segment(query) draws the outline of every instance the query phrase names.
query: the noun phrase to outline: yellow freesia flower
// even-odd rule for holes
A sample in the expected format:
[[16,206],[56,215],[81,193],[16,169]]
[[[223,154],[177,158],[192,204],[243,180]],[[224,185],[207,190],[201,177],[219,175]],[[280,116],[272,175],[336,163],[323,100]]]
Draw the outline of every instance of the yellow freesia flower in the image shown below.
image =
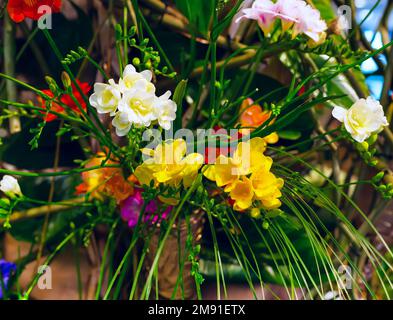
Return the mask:
[[280,189],[283,187],[284,183],[283,179],[277,177],[271,172],[264,167],[260,167],[257,171],[252,174],[250,178],[255,195],[255,199],[261,201],[262,207],[269,210],[271,209],[275,209],[281,206],[281,202],[278,198],[282,196]]
[[246,142],[239,143],[232,157],[228,157],[221,155],[217,158],[215,164],[209,166],[205,169],[204,174],[208,179],[216,182],[218,187],[227,186],[239,179],[240,176],[247,175],[251,173],[260,166],[265,164],[266,158],[263,153],[266,148],[266,142],[261,138],[254,138]]
[[234,199],[234,210],[241,211],[245,210],[252,206],[252,201],[254,196],[253,187],[251,181],[247,177],[243,177],[243,178],[235,181],[231,186],[230,196],[233,201]]
[[217,186],[224,187],[224,191],[229,193],[230,198],[234,201],[234,210],[241,211],[246,210],[252,206],[254,201],[260,203],[259,206],[269,210],[277,208],[281,205],[279,198],[282,195],[280,190],[283,186],[284,182],[282,179],[278,178],[270,171],[273,161],[270,157],[268,157],[263,154],[266,148],[266,142],[261,138],[254,138],[248,141],[240,143],[234,153],[233,157],[227,157],[220,155],[216,160],[215,164],[206,167],[203,173],[206,178],[216,182]]
[[204,161],[203,156],[197,153],[193,153],[186,156],[187,147],[186,142],[182,139],[176,139],[157,146],[155,150],[143,148],[143,153],[151,155],[152,157],[143,162],[140,166],[137,167],[134,174],[141,184],[149,185],[153,180],[156,186],[161,183],[173,186],[178,186],[182,183],[185,188],[187,188],[191,185]]

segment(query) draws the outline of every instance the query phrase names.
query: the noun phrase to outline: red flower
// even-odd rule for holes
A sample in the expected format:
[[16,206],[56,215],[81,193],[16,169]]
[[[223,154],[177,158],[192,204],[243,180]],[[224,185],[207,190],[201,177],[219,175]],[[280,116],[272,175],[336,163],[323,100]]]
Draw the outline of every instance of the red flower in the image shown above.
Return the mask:
[[[66,94],[62,94],[58,99],[60,101],[65,105],[77,113],[81,113],[79,108],[70,95]],[[72,89],[73,95],[83,109],[86,110],[86,104],[82,96],[72,83]],[[81,82],[78,80],[76,80],[84,95],[87,95],[91,88],[88,83]],[[64,113],[65,109],[62,105],[52,102],[51,111],[59,113]],[[48,113],[45,118],[45,121],[50,122],[56,119],[57,115],[50,113]],[[40,107],[46,110],[46,101],[41,97],[37,97],[40,104]],[[48,89],[44,89],[46,90],[42,90],[43,93],[51,97],[55,97],[52,91]],[[45,114],[44,110],[42,113]]]
[[31,18],[29,19],[37,20],[44,14],[48,13],[46,9],[41,6],[47,6],[51,8],[52,12],[60,12],[61,4],[61,0],[9,0],[7,6],[8,13],[10,17],[14,22],[18,23],[22,21],[26,18]]

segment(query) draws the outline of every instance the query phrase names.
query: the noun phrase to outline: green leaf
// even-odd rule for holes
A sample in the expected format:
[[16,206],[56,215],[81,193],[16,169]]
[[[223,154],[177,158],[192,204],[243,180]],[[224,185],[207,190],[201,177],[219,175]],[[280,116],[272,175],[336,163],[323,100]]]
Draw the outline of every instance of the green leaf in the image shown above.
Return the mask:
[[300,131],[288,130],[282,130],[284,131],[279,131],[278,134],[280,138],[288,140],[297,140],[301,138],[302,134]]
[[215,0],[176,0],[175,3],[176,7],[186,16],[189,21],[189,25],[191,33],[199,33],[206,36],[208,32],[210,23],[212,16],[215,4]]
[[336,18],[336,15],[330,0],[314,0],[313,3],[316,8],[320,11],[321,15],[322,18],[326,21],[330,21]]
[[174,122],[174,129],[176,130],[181,128],[182,126],[182,105],[185,94],[187,89],[187,85],[188,81],[186,80],[181,80],[178,84],[174,92],[173,99],[173,100],[176,104],[177,105],[176,118]]

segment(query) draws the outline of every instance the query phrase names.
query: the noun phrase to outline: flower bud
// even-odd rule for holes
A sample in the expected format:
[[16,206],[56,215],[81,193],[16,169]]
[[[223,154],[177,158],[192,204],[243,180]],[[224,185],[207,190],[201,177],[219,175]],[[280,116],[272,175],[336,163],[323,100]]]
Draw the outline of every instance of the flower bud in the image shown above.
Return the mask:
[[63,71],[61,75],[61,79],[64,87],[65,89],[66,91],[67,89],[67,88],[71,87],[71,80],[67,72]]
[[139,66],[140,64],[140,59],[136,57],[132,60],[132,62],[135,66]]
[[60,90],[56,82],[53,78],[49,76],[45,76],[45,79],[48,85],[51,92],[56,96],[58,96],[60,94]]
[[372,179],[373,182],[376,183],[382,180],[384,176],[385,173],[383,172],[379,172],[379,173],[375,175]]
[[13,177],[9,175],[5,175],[0,182],[0,190],[5,193],[5,194],[11,198],[17,197],[18,196],[22,196],[22,194],[18,181]]
[[252,208],[250,214],[252,218],[256,219],[260,217],[261,216],[260,209],[258,208]]
[[369,145],[371,145],[375,144],[378,138],[378,134],[374,134],[372,135],[371,135],[369,139],[367,141]]

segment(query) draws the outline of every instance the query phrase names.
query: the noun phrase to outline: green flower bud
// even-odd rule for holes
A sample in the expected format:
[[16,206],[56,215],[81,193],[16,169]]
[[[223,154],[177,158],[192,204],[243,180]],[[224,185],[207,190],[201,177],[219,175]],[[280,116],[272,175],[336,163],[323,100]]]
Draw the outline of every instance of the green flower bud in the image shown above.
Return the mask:
[[73,57],[76,59],[80,59],[81,58],[80,54],[73,50],[71,50],[70,53],[72,56]]
[[0,201],[0,208],[8,208],[10,205],[10,200],[7,198],[1,198]]
[[83,47],[79,46],[78,49],[78,53],[82,56],[86,56],[87,54],[86,48],[85,50]]
[[258,208],[252,208],[250,212],[251,217],[255,219],[259,218],[261,216],[260,209]]
[[170,78],[174,78],[175,77],[177,73],[175,72],[173,72],[169,74],[168,77]]
[[361,143],[356,143],[356,145],[355,145],[357,150],[361,152],[367,152],[369,147],[369,144],[365,141]]
[[386,185],[380,185],[377,189],[381,192],[385,192],[387,189]]
[[10,224],[9,220],[6,220],[3,225],[3,228],[6,229],[10,229],[11,228],[11,224]]
[[384,172],[380,172],[376,174],[372,179],[373,182],[376,183],[377,183],[382,180],[385,174]]
[[134,36],[137,30],[137,27],[136,26],[132,26],[129,30],[129,36]]
[[61,75],[61,79],[64,87],[67,91],[67,88],[71,87],[71,80],[67,72],[63,71]]
[[370,136],[367,141],[369,145],[371,145],[375,144],[376,140],[377,142],[378,136],[377,134],[374,134]]
[[141,43],[141,46],[146,46],[149,42],[149,38],[145,38]]
[[151,61],[150,60],[146,62],[145,65],[146,68],[149,69],[152,67]]
[[59,92],[60,90],[56,82],[53,78],[49,76],[45,76],[45,79],[49,87],[49,88],[55,96],[59,95]]
[[138,66],[140,65],[140,59],[136,57],[132,60],[133,64],[133,65]]
[[367,152],[362,153],[363,158],[367,161],[368,161],[370,160],[372,156],[370,152],[366,151]]
[[367,151],[369,148],[369,144],[365,141],[361,143],[361,146],[363,150]]

